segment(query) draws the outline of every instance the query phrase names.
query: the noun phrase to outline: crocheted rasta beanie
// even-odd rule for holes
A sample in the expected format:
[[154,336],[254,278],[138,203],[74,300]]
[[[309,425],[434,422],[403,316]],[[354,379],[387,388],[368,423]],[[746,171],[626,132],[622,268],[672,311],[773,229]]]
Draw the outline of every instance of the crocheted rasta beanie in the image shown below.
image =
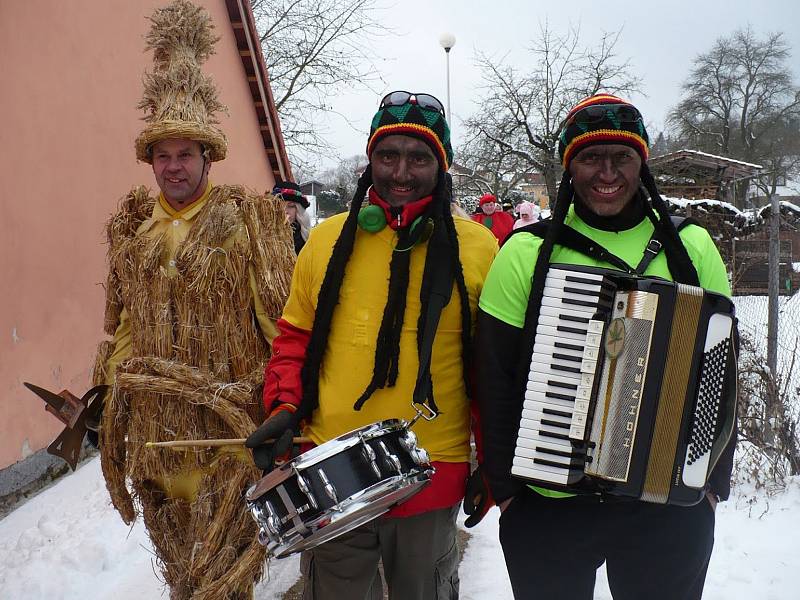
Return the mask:
[[299,204],[305,209],[309,208],[310,204],[303,194],[299,186],[295,182],[281,181],[277,181],[272,191],[272,195],[276,196],[285,201],[290,202],[295,202]]
[[453,153],[450,138],[450,130],[444,115],[438,111],[430,108],[426,108],[408,102],[400,106],[389,106],[379,109],[373,118],[367,148],[367,156],[371,158],[372,152],[380,139],[389,135],[404,135],[418,138],[430,146],[438,160],[443,171],[447,171],[452,163]]
[[584,147],[597,144],[619,144],[629,146],[638,152],[644,163],[647,159],[649,152],[649,139],[640,113],[632,104],[618,97],[608,94],[595,94],[579,102],[569,113],[559,139],[559,154],[563,167],[567,169],[572,158]]

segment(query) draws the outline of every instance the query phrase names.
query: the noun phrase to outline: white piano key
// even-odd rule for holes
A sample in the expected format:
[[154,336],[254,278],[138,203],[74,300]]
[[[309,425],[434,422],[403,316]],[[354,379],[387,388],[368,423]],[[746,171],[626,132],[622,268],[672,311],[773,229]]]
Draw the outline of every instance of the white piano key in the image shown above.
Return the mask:
[[560,298],[548,297],[543,297],[541,302],[542,306],[546,306],[558,309],[566,309],[590,317],[598,313],[597,307],[593,307],[571,304],[564,304]]
[[[600,342],[600,336],[597,334],[597,340],[593,344],[589,338],[592,334],[587,335],[584,327],[584,333],[578,333],[571,331],[560,330],[553,326],[538,324],[536,331],[537,336],[541,334],[557,337],[567,340],[576,340],[592,346],[599,346]],[[580,328],[569,327],[580,332]]]
[[594,376],[590,374],[575,374],[560,372],[556,372],[543,365],[536,364],[532,366],[528,377],[529,381],[536,382],[542,382],[546,383],[550,380],[566,383],[573,383],[585,387],[592,388],[594,381]]
[[533,390],[529,391],[526,391],[523,406],[526,407],[532,408],[539,405],[551,405],[557,408],[559,407],[563,407],[571,409],[574,405],[575,401],[558,398],[548,397],[542,392]]
[[518,448],[526,448],[534,450],[539,447],[542,447],[569,452],[573,450],[572,442],[565,440],[544,436],[540,436],[528,431],[526,436],[518,435],[516,446]]
[[545,280],[545,289],[549,289],[562,290],[566,288],[585,290],[599,295],[603,288],[602,283],[594,282],[596,283],[590,283],[575,281],[567,281],[566,279],[560,280]]
[[591,273],[579,271],[554,268],[550,268],[547,275],[547,279],[566,281],[568,277],[573,278],[578,277],[582,279],[586,279],[595,280],[601,283],[604,279],[604,275],[599,273]]
[[[556,346],[555,338],[551,338],[550,336],[541,336],[543,339],[537,339],[532,351],[535,353],[546,354],[562,354],[575,357],[579,359],[586,357],[586,346],[581,349],[565,348]],[[593,352],[597,352],[597,348],[592,348]]]
[[[533,465],[532,460],[530,463],[516,464],[512,465],[512,474],[529,479],[564,485],[568,485],[579,481],[583,476],[582,471],[572,470],[562,470],[543,468],[533,468],[527,465]],[[534,465],[537,467],[548,467],[545,465]],[[523,461],[528,459],[519,459]]]
[[552,306],[548,304],[542,304],[540,308],[540,315],[543,315],[553,317],[559,317],[568,316],[586,319],[591,317],[586,311],[576,310],[569,306]]

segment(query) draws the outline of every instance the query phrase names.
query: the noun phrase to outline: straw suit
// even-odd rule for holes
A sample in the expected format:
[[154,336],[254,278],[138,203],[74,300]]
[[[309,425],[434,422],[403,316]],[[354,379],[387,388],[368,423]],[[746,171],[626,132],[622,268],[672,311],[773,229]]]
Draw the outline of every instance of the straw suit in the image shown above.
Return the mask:
[[[262,474],[240,447],[196,448],[186,451],[147,447],[144,442],[189,439],[227,439],[247,436],[263,418],[256,388],[268,358],[275,325],[288,293],[294,255],[281,201],[271,196],[261,197],[239,186],[216,186],[209,182],[197,188],[198,197],[177,211],[163,192],[154,196],[143,185],[132,189],[108,224],[109,260],[105,331],[114,338],[100,345],[93,379],[113,385],[102,415],[100,446],[103,472],[113,504],[127,524],[142,516],[172,599],[248,599],[262,571],[265,552],[256,539],[256,527],[242,505],[241,492]],[[154,13],[146,47],[155,51],[154,70],[145,76],[145,91],[140,107],[147,112],[145,128],[136,140],[137,159],[153,164],[152,146],[166,140],[199,142],[205,164],[225,158],[226,136],[214,126],[213,113],[221,108],[212,81],[201,73],[198,65],[213,52],[212,24],[205,10],[179,0]]]

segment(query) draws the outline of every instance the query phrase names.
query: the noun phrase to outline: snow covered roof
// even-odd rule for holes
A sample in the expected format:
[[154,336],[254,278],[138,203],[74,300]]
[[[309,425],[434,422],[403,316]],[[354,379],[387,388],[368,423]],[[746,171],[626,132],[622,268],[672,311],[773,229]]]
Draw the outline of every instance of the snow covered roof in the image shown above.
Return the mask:
[[722,168],[732,168],[740,172],[743,171],[753,175],[757,174],[763,167],[760,165],[737,160],[726,157],[711,154],[696,150],[683,149],[674,152],[650,158],[648,164],[652,167],[661,167],[680,162],[689,163],[702,167],[715,169]]

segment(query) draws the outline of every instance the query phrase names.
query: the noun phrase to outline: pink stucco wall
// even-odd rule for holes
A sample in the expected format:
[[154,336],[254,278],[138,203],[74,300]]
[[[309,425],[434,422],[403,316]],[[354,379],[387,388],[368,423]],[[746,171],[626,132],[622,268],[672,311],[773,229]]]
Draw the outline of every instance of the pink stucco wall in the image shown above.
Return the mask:
[[[44,404],[21,385],[26,380],[56,391],[67,388],[79,395],[88,388],[95,347],[102,338],[105,266],[104,224],[120,199],[135,183],[156,187],[149,165],[136,163],[133,142],[143,125],[136,107],[141,94],[141,76],[151,63],[151,55],[143,52],[149,14],[167,0],[26,0],[0,3],[0,270],[0,469],[47,445],[60,429],[60,424],[44,411]],[[229,142],[228,158],[212,167],[211,180],[217,183],[239,183],[263,191],[273,184],[248,87],[223,0],[195,0],[209,9],[221,39],[204,69],[215,80],[231,115],[220,117]]]

